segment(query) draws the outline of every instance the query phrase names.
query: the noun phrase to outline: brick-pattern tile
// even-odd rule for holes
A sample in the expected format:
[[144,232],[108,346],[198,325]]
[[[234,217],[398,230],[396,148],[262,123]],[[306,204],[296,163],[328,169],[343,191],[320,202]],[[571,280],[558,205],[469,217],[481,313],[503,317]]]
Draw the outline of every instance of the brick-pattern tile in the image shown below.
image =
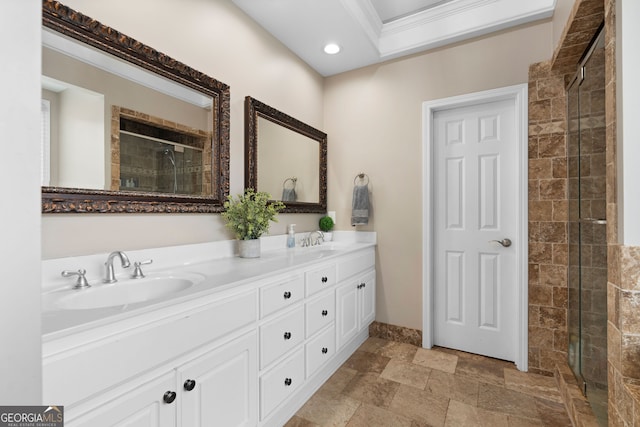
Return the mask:
[[[485,426],[489,427],[523,425],[552,426],[571,426],[569,417],[562,404],[560,391],[553,377],[517,371],[512,363],[450,349],[436,348],[430,350],[378,338],[369,338],[356,352],[305,404],[286,425],[287,427],[304,426],[404,426],[408,427],[429,426]],[[408,361],[408,355],[413,355],[413,359]]]

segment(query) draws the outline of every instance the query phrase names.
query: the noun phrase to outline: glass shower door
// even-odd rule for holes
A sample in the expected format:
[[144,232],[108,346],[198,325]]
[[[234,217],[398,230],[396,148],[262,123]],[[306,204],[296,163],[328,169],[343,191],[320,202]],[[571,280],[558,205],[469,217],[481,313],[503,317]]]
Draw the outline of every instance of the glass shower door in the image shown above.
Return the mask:
[[601,425],[607,425],[607,249],[606,226],[606,164],[604,35],[600,34],[590,50],[575,80],[570,87],[567,94],[568,128],[569,226],[569,302],[568,307],[569,363]]

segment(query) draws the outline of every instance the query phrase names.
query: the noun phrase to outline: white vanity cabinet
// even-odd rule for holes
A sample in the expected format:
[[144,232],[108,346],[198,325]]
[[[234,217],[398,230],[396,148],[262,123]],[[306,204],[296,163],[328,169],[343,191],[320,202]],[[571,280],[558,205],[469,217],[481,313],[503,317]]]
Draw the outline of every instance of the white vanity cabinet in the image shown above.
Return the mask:
[[256,361],[257,349],[257,338],[254,331],[232,342],[212,351],[177,369],[180,415],[179,413],[180,425],[184,427],[208,427],[218,425],[223,426],[256,426],[258,416],[257,405],[258,400]]
[[190,307],[184,311],[150,314],[144,319],[128,319],[113,330],[107,327],[102,338],[92,338],[90,333],[76,337],[69,337],[45,346],[43,369],[43,400],[65,405],[65,426],[183,426],[188,427],[216,425],[218,419],[225,419],[228,426],[254,426],[257,422],[257,378],[256,291],[252,290],[220,298],[213,298],[210,303]]
[[176,425],[177,404],[166,404],[164,395],[175,390],[176,381],[174,372],[168,372],[150,381],[141,383],[133,388],[127,387],[120,387],[107,394],[98,398],[101,404],[92,405],[88,412],[80,416],[76,417],[65,408],[65,425],[69,427],[101,426],[162,427],[172,427]]
[[[263,425],[278,425],[278,419],[285,418],[296,405],[289,402],[303,388],[309,389],[307,379],[335,354],[335,300],[336,266],[335,261],[312,267],[303,272],[304,281],[296,281],[296,289],[304,284],[304,298],[294,304],[288,304],[280,311],[263,311],[266,315],[261,319],[260,332],[260,351],[261,355],[260,368],[260,418]],[[267,295],[267,291],[260,291],[262,298]],[[268,285],[265,290],[279,285]]]
[[254,426],[267,427],[283,425],[368,337],[368,326],[375,318],[375,253],[372,244],[358,248],[321,256],[316,261],[306,261],[297,267],[288,261],[253,279],[244,277],[242,282],[173,304],[167,304],[74,332],[47,337],[43,344],[43,402],[65,406],[65,425],[71,427],[134,426],[155,427]]
[[344,260],[339,264],[340,282],[336,291],[336,300],[338,321],[337,326],[337,345],[339,349],[349,342],[372,323],[375,318],[375,280],[374,257],[372,253],[358,255],[350,259]]
[[148,382],[135,379],[131,383],[107,392],[84,405],[89,410],[83,415],[65,423],[71,427],[95,426],[160,427],[207,427],[216,425],[227,426],[255,426],[257,422],[256,354],[257,341],[255,332],[250,332],[232,342],[209,351],[197,358],[165,373]]

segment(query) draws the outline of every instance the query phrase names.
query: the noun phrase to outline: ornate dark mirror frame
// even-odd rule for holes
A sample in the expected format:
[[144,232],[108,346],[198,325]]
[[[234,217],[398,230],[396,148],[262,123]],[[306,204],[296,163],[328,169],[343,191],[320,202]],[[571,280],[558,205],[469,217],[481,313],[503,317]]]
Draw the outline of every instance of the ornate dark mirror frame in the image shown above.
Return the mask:
[[318,142],[319,178],[319,203],[299,202],[284,202],[286,207],[282,212],[287,213],[325,213],[327,208],[327,135],[323,132],[253,98],[248,95],[245,99],[245,188],[252,188],[259,191],[258,172],[258,163],[257,159],[259,139],[257,123],[260,117],[298,133]]
[[230,120],[230,91],[229,86],[119,32],[56,1],[50,0],[43,0],[43,25],[48,28],[169,79],[200,92],[212,98],[214,113],[212,152],[212,196],[187,196],[168,194],[146,193],[49,187],[42,187],[42,213],[207,213],[224,211],[223,204],[229,192]]

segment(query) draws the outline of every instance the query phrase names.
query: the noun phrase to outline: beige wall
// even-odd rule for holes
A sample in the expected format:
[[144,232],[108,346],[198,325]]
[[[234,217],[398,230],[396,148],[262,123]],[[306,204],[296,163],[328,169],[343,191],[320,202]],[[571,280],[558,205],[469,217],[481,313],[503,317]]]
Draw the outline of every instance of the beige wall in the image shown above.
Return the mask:
[[[286,48],[260,28],[229,1],[191,0],[153,0],[94,2],[79,0],[65,0],[64,4],[100,21],[229,85],[231,89],[231,194],[241,192],[244,185],[244,96],[249,95],[319,129],[324,130],[323,107],[323,79]],[[80,254],[194,243],[232,238],[217,214],[162,215],[81,215],[58,214],[42,216],[42,254],[44,259]],[[287,223],[296,223],[298,232],[316,229],[319,215],[280,215],[279,223],[272,225],[271,234],[285,234]]]
[[373,211],[369,226],[362,228],[378,232],[377,321],[422,330],[422,148],[422,104],[424,101],[528,82],[528,65],[551,57],[552,22],[546,21],[463,43],[447,48],[354,71],[328,78],[325,85],[325,127],[329,136],[328,157],[328,208],[337,212],[337,230],[350,229],[350,206],[354,175],[360,172],[369,174]]

